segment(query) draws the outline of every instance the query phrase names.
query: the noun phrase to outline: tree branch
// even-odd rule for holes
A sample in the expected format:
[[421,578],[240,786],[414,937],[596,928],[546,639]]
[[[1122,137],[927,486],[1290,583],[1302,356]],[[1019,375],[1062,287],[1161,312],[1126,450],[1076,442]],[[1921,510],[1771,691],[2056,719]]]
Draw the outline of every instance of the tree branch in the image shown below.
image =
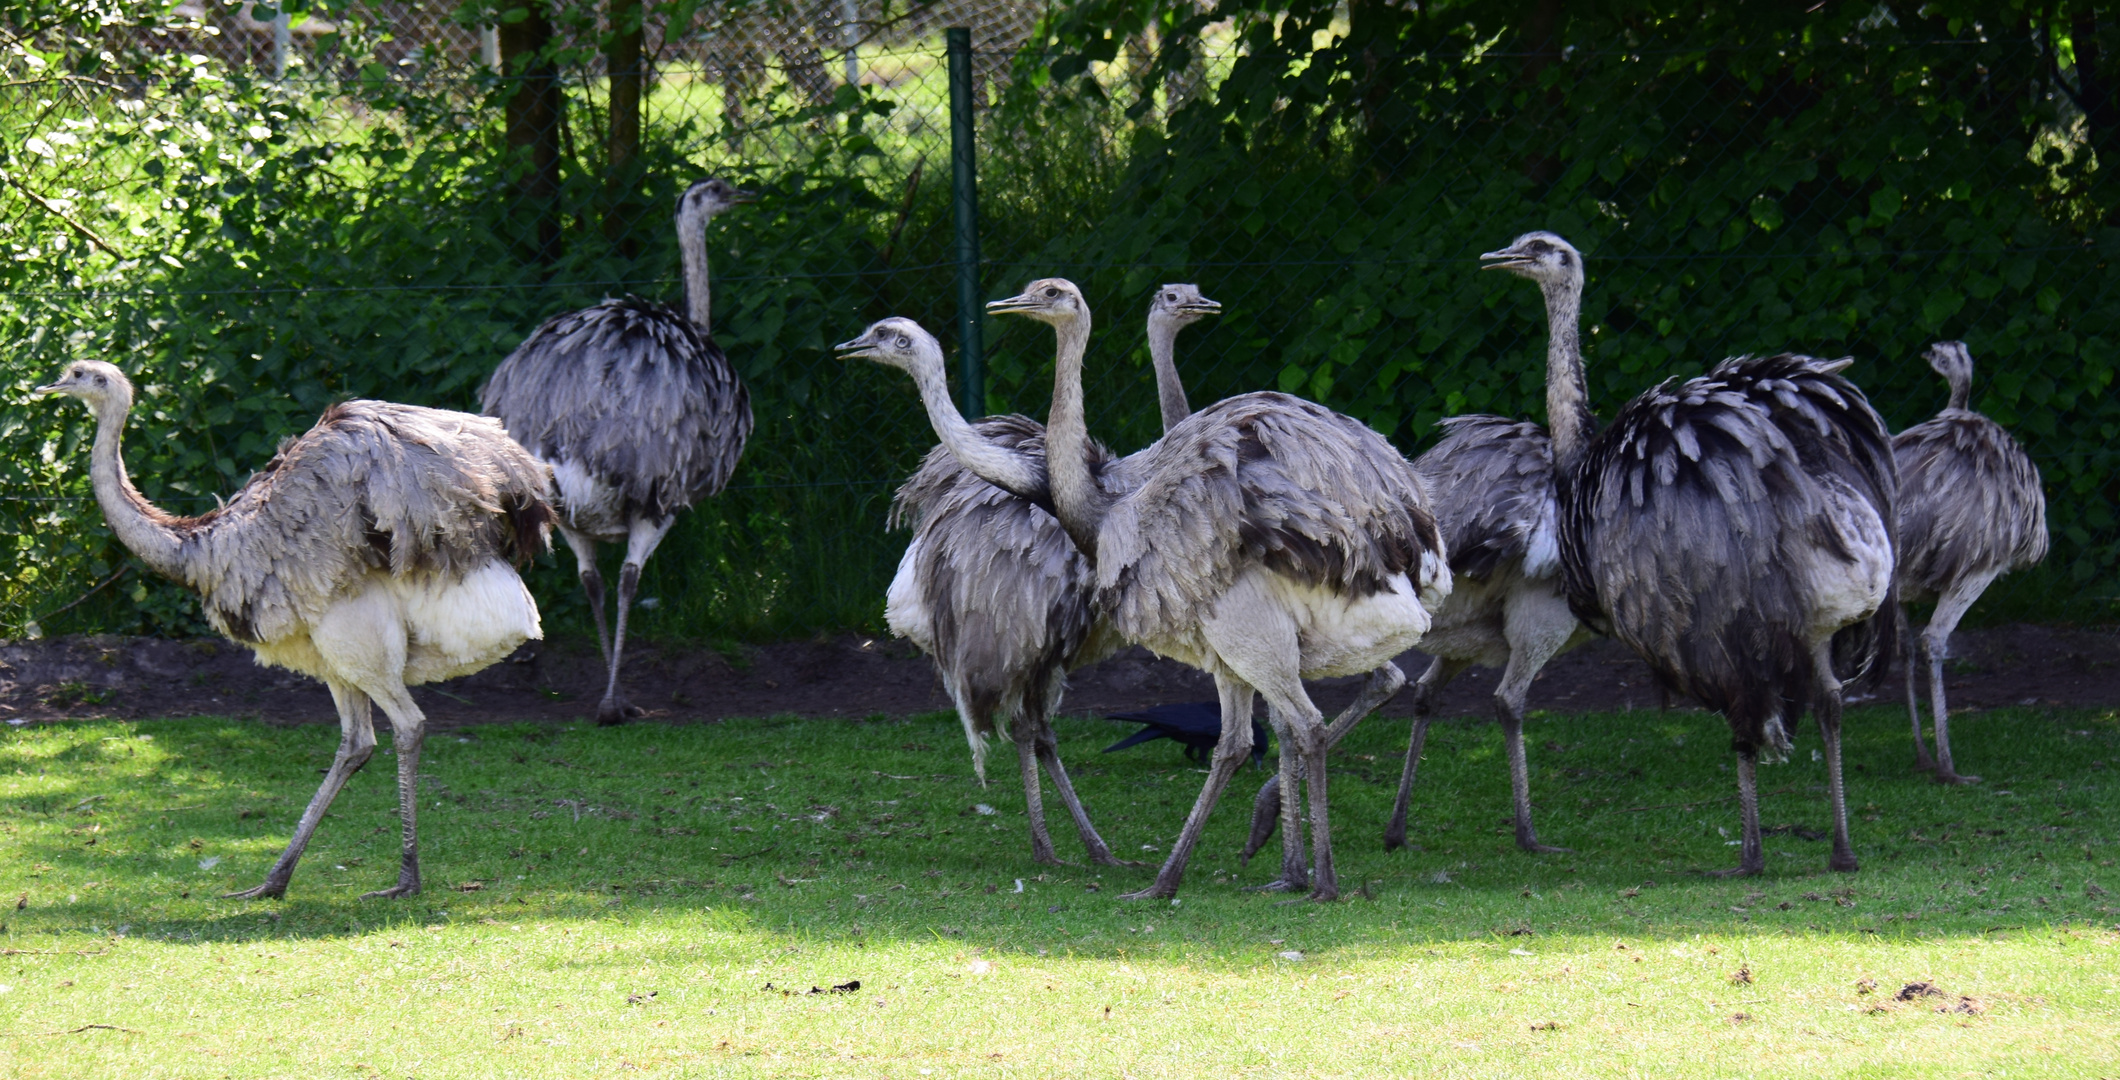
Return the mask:
[[45,210],[63,222],[85,240],[115,258],[122,260],[126,257],[111,244],[103,239],[87,226],[23,183],[11,173],[0,171],[0,178],[19,190]]

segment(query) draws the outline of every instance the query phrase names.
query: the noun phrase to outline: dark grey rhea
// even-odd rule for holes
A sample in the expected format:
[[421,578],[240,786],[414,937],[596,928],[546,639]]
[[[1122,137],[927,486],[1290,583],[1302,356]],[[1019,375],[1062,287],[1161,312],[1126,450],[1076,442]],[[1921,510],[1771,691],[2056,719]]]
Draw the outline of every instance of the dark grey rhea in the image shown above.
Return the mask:
[[[1920,769],[1932,770],[1939,783],[1973,783],[1980,778],[1956,772],[1949,743],[1949,715],[1942,676],[1951,635],[1970,607],[1999,575],[2038,563],[2049,550],[2041,476],[2026,452],[2001,425],[1969,407],[1973,361],[1964,342],[1948,341],[1933,344],[1924,356],[1950,387],[1948,403],[1938,415],[1895,436],[1892,444],[1900,475],[1898,588],[1902,605],[1933,600],[1936,608],[1920,636],[1905,636],[1907,668],[1907,703]],[[1932,759],[1924,742],[1918,696],[1918,671],[1927,666],[1937,755]]]
[[[512,436],[554,470],[561,533],[575,554],[608,670],[607,688],[595,714],[598,724],[617,724],[640,711],[628,704],[618,684],[629,618],[642,568],[683,510],[725,488],[754,427],[748,393],[726,355],[711,337],[709,273],[704,230],[712,217],[753,197],[717,178],[695,182],[678,198],[676,218],[685,292],[683,311],[629,295],[554,317],[539,327],[500,364],[481,391],[482,410],[502,421]],[[598,542],[622,542],[628,546],[619,579],[615,632],[606,635],[603,584],[595,563]]]
[[[911,526],[914,533],[889,590],[885,617],[894,632],[930,654],[963,724],[977,775],[984,784],[987,738],[1005,727],[1017,750],[1030,827],[1033,860],[1044,865],[1059,862],[1045,824],[1039,770],[1041,763],[1070,815],[1091,861],[1105,865],[1121,864],[1098,834],[1064,770],[1050,722],[1062,699],[1068,672],[1105,658],[1122,643],[1092,611],[1093,572],[1053,515],[1034,501],[990,484],[963,466],[946,447],[937,445],[894,497],[890,526]],[[1149,347],[1168,426],[1172,402],[1184,417],[1184,391],[1174,364],[1175,338],[1182,328],[1220,309],[1192,284],[1170,284],[1159,289],[1147,315]],[[1045,465],[1045,428],[1029,417],[1002,414],[972,424],[980,438]],[[1087,443],[1093,472],[1104,473],[1113,457],[1100,443]]]
[[[1033,317],[1054,326],[1059,344],[1044,470],[1028,457],[979,438],[949,398],[940,344],[910,319],[885,319],[839,348],[845,354],[901,368],[912,374],[940,440],[974,474],[1028,498],[1049,496],[1057,519],[1095,571],[1094,605],[1120,637],[1213,674],[1221,692],[1223,728],[1204,787],[1154,883],[1131,898],[1172,897],[1206,820],[1233,773],[1249,755],[1253,695],[1264,696],[1282,746],[1283,783],[1292,791],[1299,766],[1311,793],[1309,824],[1316,856],[1312,898],[1337,898],[1325,781],[1325,723],[1300,683],[1303,677],[1373,672],[1419,639],[1429,623],[1427,608],[1449,589],[1447,563],[1421,481],[1404,458],[1371,428],[1320,406],[1278,393],[1242,394],[1189,415],[1152,446],[1096,472],[1091,470],[1080,373],[1091,327],[1087,305],[1072,282],[1046,278],[987,310]],[[1302,824],[1285,816],[1281,827],[1292,837]]]
[[1725,715],[1736,754],[1743,827],[1738,874],[1756,874],[1765,869],[1757,806],[1756,764],[1786,759],[1795,723],[1809,707],[1822,730],[1833,823],[1831,870],[1853,871],[1858,864],[1848,837],[1840,741],[1842,680],[1873,671],[1891,634],[1897,473],[1884,423],[1857,387],[1839,373],[1850,363],[1787,354],[1726,360],[1698,378],[1669,380],[1631,400],[1602,431],[1593,431],[1578,329],[1584,273],[1580,253],[1557,235],[1535,231],[1482,258],[1540,284],[1549,316],[1548,421],[1557,471],[1562,575],[1571,607],[1584,623],[1625,643],[1647,662],[1661,683]]
[[121,434],[134,399],[133,386],[113,364],[83,360],[40,391],[84,400],[98,420],[90,467],[95,496],[113,532],[147,567],[198,594],[214,629],[253,650],[258,662],[309,674],[329,687],[343,727],[339,749],[286,847],[261,884],[228,897],[283,897],[304,851],[338,792],[375,752],[372,710],[380,706],[392,727],[401,823],[401,858],[397,884],[366,896],[401,897],[421,891],[416,822],[418,769],[426,719],[406,688],[479,671],[540,635],[539,612],[515,568],[545,550],[551,518],[549,473],[487,416],[357,399],[334,405],[303,435],[283,440],[274,456],[220,507],[198,517],[177,517],[155,507],[129,482],[122,458]]

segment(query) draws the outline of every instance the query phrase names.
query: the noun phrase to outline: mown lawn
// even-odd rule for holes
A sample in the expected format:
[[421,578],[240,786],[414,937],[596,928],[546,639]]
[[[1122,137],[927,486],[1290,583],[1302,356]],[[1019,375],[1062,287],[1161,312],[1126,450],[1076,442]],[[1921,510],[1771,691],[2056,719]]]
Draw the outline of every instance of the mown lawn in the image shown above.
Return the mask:
[[[1345,903],[1289,906],[1239,888],[1271,877],[1272,855],[1245,870],[1234,861],[1259,773],[1245,771],[1213,825],[1179,904],[1117,901],[1149,871],[1030,866],[1010,752],[998,753],[995,784],[975,786],[953,717],[838,722],[761,719],[678,727],[487,727],[430,735],[420,808],[428,892],[407,902],[355,898],[394,879],[396,831],[386,755],[342,795],[283,903],[216,899],[261,877],[330,757],[337,732],[218,717],[37,727],[0,734],[0,1071],[17,1077],[954,1076],[2120,1076],[2120,874],[2113,869],[2120,713],[2026,709],[1967,714],[1956,726],[1958,760],[1987,784],[1946,790],[1913,775],[1902,713],[1872,706],[1851,713],[1849,762],[1860,874],[1825,874],[1823,775],[1807,731],[1791,764],[1762,771],[1771,874],[1733,882],[1697,874],[1735,861],[1733,786],[1719,720],[1696,712],[1538,716],[1529,724],[1542,837],[1579,853],[1530,858],[1512,847],[1498,731],[1490,723],[1437,724],[1417,792],[1413,851],[1381,853],[1404,724],[1374,720],[1349,740],[1333,788]],[[1174,833],[1200,776],[1167,744],[1102,757],[1120,727],[1079,718],[1062,722],[1063,749],[1113,846],[1153,862]],[[1051,823],[1064,856],[1080,852],[1057,806]]]

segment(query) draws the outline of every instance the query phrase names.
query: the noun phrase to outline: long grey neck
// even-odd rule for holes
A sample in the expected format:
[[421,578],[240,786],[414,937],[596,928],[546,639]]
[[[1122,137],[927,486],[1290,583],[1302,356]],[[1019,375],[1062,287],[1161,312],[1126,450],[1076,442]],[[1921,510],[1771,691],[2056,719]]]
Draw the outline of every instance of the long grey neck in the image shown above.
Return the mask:
[[1158,392],[1164,433],[1191,414],[1182,381],[1175,367],[1174,352],[1176,338],[1181,326],[1175,320],[1153,313],[1148,322],[1148,341]]
[[129,481],[121,456],[122,433],[130,406],[129,396],[115,395],[103,401],[97,412],[97,430],[91,457],[91,482],[99,504],[118,539],[153,570],[178,581],[185,581],[180,556],[181,540],[170,526],[171,518],[148,502]]
[[1094,563],[1101,524],[1110,504],[1088,468],[1088,436],[1084,407],[1082,368],[1091,329],[1091,317],[1086,311],[1055,326],[1058,343],[1055,361],[1054,391],[1046,427],[1047,469],[1055,515],[1085,557]]
[[1045,470],[1027,455],[989,442],[963,417],[949,391],[943,358],[937,346],[921,350],[910,370],[938,441],[969,471],[999,488],[1042,505],[1051,502]]
[[1949,389],[1948,409],[1962,411],[1969,409],[1971,373],[1969,365],[1953,365],[1944,373]]
[[1594,420],[1587,404],[1587,388],[1579,335],[1581,284],[1577,282],[1551,283],[1541,282],[1549,324],[1548,367],[1546,383],[1548,426],[1556,466],[1566,473],[1585,451]]
[[687,317],[705,334],[711,332],[711,306],[708,262],[704,232],[709,216],[683,209],[678,216],[678,229],[683,275]]

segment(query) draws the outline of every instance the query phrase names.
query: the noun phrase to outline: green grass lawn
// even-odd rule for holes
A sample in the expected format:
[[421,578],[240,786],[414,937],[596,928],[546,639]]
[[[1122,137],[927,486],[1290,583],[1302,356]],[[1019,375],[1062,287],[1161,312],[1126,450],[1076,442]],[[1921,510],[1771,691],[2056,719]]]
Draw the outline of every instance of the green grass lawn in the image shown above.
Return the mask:
[[[1987,784],[1946,790],[1913,775],[1902,713],[1874,706],[1850,714],[1850,783],[1860,874],[1826,874],[1824,777],[1807,730],[1791,764],[1762,770],[1770,874],[1731,882],[1697,873],[1735,863],[1733,784],[1721,721],[1698,712],[1536,716],[1529,725],[1542,837],[1579,853],[1531,858],[1513,849],[1499,734],[1491,723],[1438,723],[1415,798],[1414,851],[1380,851],[1405,725],[1373,720],[1344,747],[1332,788],[1346,902],[1288,906],[1239,888],[1271,877],[1273,858],[1236,865],[1256,771],[1244,772],[1216,818],[1178,904],[1117,901],[1150,871],[1032,867],[1008,752],[991,788],[974,784],[954,717],[839,722],[763,719],[678,727],[489,727],[432,735],[423,765],[421,821],[428,892],[407,902],[356,899],[394,880],[396,830],[386,754],[349,785],[282,902],[217,900],[261,878],[330,757],[337,732],[220,718],[43,726],[0,735],[0,1071],[16,1077],[955,1076],[1677,1076],[2120,1075],[2120,875],[2113,868],[2120,713],[2027,709],[1968,714],[1955,727],[1957,758]],[[1063,752],[1113,846],[1153,862],[1174,834],[1201,777],[1168,743],[1102,757],[1118,726],[1079,718],[1062,722]],[[1051,821],[1063,855],[1080,852],[1056,807]],[[1917,981],[1940,993],[1897,1000]]]

